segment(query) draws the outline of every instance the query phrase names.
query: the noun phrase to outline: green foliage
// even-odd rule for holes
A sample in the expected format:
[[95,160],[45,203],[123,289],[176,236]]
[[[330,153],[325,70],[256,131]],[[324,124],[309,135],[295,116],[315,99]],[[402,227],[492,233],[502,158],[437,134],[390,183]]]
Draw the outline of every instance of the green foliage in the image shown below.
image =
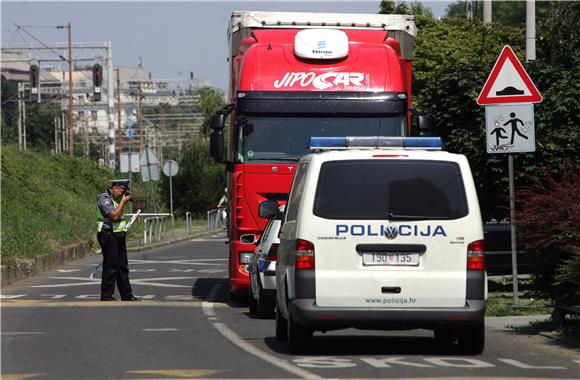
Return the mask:
[[2,145],[18,143],[18,131],[17,127],[18,109],[17,81],[9,81],[3,76],[1,76],[1,90],[0,94],[1,104],[1,113],[2,117],[0,126],[1,130],[1,137]]
[[13,146],[4,146],[1,153],[2,163],[1,200],[2,222],[1,226],[2,244],[2,265],[12,265],[19,260],[47,255],[61,247],[72,243],[94,239],[95,229],[95,204],[98,194],[105,188],[112,175],[108,170],[99,168],[95,162],[67,156],[53,156],[32,151],[19,151]]
[[404,1],[399,0],[396,4],[394,0],[382,0],[379,6],[379,14],[406,14],[418,16],[424,16],[430,18],[434,18],[431,8],[424,6],[420,1],[416,0],[409,5]]
[[200,108],[199,112],[203,113],[204,119],[202,129],[202,131],[206,136],[209,132],[210,122],[211,118],[218,110],[222,109],[225,104],[223,92],[221,90],[206,86],[197,89],[195,94],[200,96]]
[[[492,1],[492,22],[497,25],[508,26],[520,26],[525,23],[526,15],[526,6],[525,1]],[[466,2],[461,0],[447,6],[446,11],[446,17],[455,18],[466,19]],[[483,0],[472,1],[472,7],[474,19],[481,21],[483,20]],[[536,4],[544,3],[542,2],[537,2]]]
[[578,71],[578,57],[580,57],[580,37],[576,31],[580,30],[580,2],[574,1],[549,1],[537,3],[537,29],[538,33],[537,37],[538,51],[537,58],[551,64],[557,64]]
[[[215,207],[226,185],[225,176],[225,169],[223,165],[215,164],[209,156],[209,140],[205,138],[190,142],[183,147],[181,155],[178,160],[180,169],[178,174],[172,179],[174,192],[174,213],[178,215],[182,215],[189,211],[197,215],[203,215],[207,211]],[[169,178],[163,175],[162,181],[164,190],[169,188]],[[167,197],[166,204],[167,209],[169,209],[169,197]]]

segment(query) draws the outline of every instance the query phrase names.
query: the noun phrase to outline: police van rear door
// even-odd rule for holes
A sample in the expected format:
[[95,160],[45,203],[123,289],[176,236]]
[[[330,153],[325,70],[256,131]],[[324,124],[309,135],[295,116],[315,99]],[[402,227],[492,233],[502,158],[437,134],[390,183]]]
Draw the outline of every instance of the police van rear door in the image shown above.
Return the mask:
[[463,157],[444,153],[423,152],[427,159],[412,159],[407,152],[403,157],[337,160],[322,162],[312,209],[313,216],[305,219],[301,231],[315,231],[309,236],[315,247],[316,302],[318,306],[375,308],[460,307],[465,305],[467,247],[469,242],[481,238],[481,221],[478,206],[470,214],[464,181],[472,183],[470,191],[474,194],[473,182],[466,159],[462,165],[452,160],[436,160],[429,157]]

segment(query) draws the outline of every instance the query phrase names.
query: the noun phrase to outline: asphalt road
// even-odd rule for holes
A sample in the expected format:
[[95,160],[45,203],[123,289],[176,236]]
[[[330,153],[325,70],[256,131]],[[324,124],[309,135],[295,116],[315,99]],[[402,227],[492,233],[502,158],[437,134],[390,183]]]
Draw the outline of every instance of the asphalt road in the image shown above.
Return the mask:
[[274,320],[260,320],[248,314],[247,304],[230,302],[227,290],[227,248],[221,235],[130,254],[131,282],[136,295],[143,298],[142,302],[99,302],[100,271],[90,278],[100,260],[99,256],[88,257],[2,289],[1,354],[1,379],[142,379],[229,378],[250,379],[275,378],[516,378],[580,378],[580,352],[554,346],[544,337],[522,335],[489,325],[487,329],[486,351],[480,356],[460,356],[454,345],[437,345],[429,331],[387,332],[349,330],[315,334],[313,352],[307,356],[289,356],[284,345],[274,338]]

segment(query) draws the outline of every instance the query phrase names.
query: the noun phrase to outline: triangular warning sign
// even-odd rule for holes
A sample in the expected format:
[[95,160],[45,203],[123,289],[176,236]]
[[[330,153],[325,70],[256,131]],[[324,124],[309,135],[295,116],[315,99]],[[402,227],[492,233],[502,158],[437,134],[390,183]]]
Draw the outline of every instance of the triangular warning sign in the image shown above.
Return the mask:
[[510,46],[505,45],[502,50],[476,102],[481,105],[514,103],[538,103],[542,101],[542,97]]

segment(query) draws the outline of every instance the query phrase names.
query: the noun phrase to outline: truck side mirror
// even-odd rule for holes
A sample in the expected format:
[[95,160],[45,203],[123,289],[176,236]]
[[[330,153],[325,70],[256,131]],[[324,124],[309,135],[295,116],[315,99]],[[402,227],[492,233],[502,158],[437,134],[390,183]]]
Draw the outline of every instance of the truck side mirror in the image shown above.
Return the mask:
[[431,115],[430,115],[426,113],[420,112],[419,111],[418,116],[419,136],[433,136],[437,134],[436,132],[437,132],[432,119]]
[[210,156],[217,162],[223,162],[224,148],[224,143],[223,128],[219,129],[214,129],[210,136]]
[[224,129],[225,126],[226,116],[225,114],[221,112],[217,112],[217,113],[213,115],[210,121],[210,128],[214,130]]
[[267,200],[260,203],[258,212],[260,217],[268,219],[275,218],[279,215],[279,212],[277,202],[273,200]]

